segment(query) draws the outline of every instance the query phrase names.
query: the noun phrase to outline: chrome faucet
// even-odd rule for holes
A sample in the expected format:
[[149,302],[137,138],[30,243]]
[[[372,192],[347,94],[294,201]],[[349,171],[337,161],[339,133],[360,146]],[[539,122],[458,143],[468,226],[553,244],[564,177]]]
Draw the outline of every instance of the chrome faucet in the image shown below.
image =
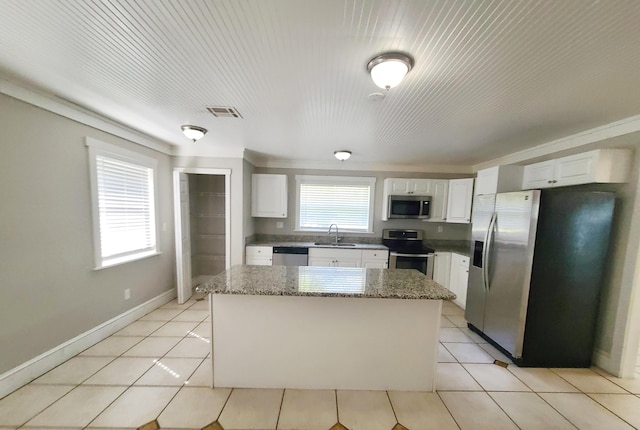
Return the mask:
[[337,245],[339,240],[338,236],[339,232],[338,233],[338,228],[337,224],[331,224],[330,226],[327,234],[331,234],[331,231],[334,226],[335,226],[335,245]]

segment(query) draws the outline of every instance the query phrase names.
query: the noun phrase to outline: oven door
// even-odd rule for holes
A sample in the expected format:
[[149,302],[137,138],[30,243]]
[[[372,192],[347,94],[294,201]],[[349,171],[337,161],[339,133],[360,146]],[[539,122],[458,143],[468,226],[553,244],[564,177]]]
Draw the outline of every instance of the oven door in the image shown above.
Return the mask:
[[392,251],[389,255],[389,269],[415,269],[425,274],[429,279],[433,279],[434,254],[410,254],[394,252]]

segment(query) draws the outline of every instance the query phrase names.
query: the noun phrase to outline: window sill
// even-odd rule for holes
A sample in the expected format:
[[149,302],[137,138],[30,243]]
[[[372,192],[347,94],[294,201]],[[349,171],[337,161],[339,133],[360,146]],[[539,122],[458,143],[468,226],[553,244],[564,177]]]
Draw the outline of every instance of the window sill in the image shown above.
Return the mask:
[[117,266],[137,261],[141,260],[160,255],[163,253],[161,252],[155,251],[151,253],[140,254],[132,257],[123,261],[119,261],[112,263],[94,267],[92,270],[97,271]]

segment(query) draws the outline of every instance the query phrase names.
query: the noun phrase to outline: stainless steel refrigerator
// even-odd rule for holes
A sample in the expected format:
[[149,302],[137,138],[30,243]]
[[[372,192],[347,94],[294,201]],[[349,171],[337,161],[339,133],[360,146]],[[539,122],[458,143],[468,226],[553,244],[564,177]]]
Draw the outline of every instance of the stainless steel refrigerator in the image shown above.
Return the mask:
[[480,334],[513,358],[515,363],[522,366],[545,367],[590,367],[600,292],[606,266],[615,199],[615,195],[609,192],[587,191],[566,187],[557,189],[537,190],[475,196],[472,219],[472,252],[465,315],[469,327]]

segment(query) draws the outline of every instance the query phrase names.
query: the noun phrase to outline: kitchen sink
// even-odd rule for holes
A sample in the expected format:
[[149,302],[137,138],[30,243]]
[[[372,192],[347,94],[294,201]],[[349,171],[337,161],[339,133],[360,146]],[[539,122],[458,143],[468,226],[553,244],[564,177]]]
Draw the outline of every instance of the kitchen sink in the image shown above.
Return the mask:
[[354,247],[357,245],[353,243],[328,243],[316,242],[313,244],[318,246],[345,247]]

